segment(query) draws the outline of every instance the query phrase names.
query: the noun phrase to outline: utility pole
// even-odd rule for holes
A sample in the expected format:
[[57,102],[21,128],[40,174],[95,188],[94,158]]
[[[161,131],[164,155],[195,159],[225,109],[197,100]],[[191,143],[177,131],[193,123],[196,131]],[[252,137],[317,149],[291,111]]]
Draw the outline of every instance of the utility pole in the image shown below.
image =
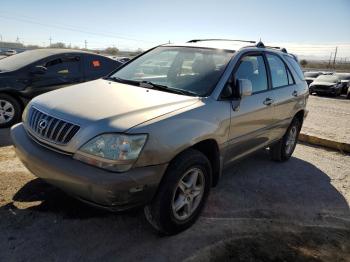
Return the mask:
[[87,49],[87,40],[84,41],[85,45],[85,49]]
[[48,46],[51,47],[52,43],[52,39],[50,35],[49,42],[50,45]]
[[331,52],[328,65],[329,69],[331,66],[332,52]]
[[337,53],[337,48],[336,46],[335,53],[333,63],[333,68],[335,68],[335,64]]
[[20,41],[20,40],[18,36],[17,35],[16,42],[19,43]]

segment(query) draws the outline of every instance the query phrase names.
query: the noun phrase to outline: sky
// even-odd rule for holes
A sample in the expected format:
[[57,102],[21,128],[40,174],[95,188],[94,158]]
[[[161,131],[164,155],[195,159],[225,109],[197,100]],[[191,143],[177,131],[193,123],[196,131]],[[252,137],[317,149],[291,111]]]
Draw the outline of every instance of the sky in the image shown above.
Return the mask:
[[86,39],[88,48],[104,48],[108,46],[114,46],[122,50],[135,50],[139,48],[145,50],[159,44],[169,42],[176,43],[199,38],[228,38],[232,39],[261,40],[266,44],[286,47],[290,51],[300,55],[328,58],[338,45],[338,57],[350,59],[350,0],[234,0],[186,0],[132,0],[126,1],[98,0],[63,0],[57,1],[37,0],[33,1],[23,0],[2,1],[0,11],[0,40],[7,41],[18,41],[28,44],[49,45],[50,37],[52,42],[62,42],[75,46],[84,47]]

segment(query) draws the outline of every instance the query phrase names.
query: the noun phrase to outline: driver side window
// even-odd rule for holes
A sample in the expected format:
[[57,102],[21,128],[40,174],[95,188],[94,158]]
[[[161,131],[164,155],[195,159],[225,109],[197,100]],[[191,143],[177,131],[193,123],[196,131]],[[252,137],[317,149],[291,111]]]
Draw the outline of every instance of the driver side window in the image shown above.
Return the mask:
[[249,55],[242,58],[239,63],[239,66],[234,75],[234,80],[236,81],[239,79],[246,79],[251,81],[253,94],[256,93],[267,90],[268,88],[267,76],[265,64],[264,60],[262,55]]

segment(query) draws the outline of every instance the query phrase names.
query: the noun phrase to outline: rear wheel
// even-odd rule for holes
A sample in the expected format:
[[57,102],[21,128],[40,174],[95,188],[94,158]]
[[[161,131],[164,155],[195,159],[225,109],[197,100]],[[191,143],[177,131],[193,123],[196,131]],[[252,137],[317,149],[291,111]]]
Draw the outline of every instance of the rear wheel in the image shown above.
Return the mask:
[[6,127],[10,127],[21,119],[21,114],[22,112],[21,107],[18,101],[14,98],[8,95],[4,94],[0,94],[0,128]]
[[157,194],[151,204],[145,207],[145,215],[147,219],[153,227],[163,234],[170,235],[178,233],[190,227],[197,219],[209,194],[211,183],[211,168],[209,160],[200,152],[193,149],[189,149],[175,158],[170,165],[160,186]]
[[301,122],[298,118],[294,118],[282,139],[278,142],[270,147],[270,151],[271,159],[275,161],[285,161],[289,159],[293,153],[296,146],[301,127]]

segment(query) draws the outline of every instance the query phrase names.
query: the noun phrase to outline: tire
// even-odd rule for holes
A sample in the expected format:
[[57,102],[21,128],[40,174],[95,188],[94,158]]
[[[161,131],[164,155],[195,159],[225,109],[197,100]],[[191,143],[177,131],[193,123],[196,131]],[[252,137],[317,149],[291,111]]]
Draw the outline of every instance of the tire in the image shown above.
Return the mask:
[[16,99],[11,96],[4,94],[0,94],[0,128],[9,127],[18,122],[21,120],[22,109],[20,104]]
[[[151,203],[144,208],[146,218],[154,228],[162,234],[167,235],[171,235],[176,234],[190,227],[197,219],[208,197],[212,181],[212,171],[210,163],[206,156],[197,150],[189,149],[177,156],[170,164],[159,187],[157,194]],[[191,192],[184,193],[187,190],[192,190],[185,186],[191,184],[190,181],[195,176],[195,172],[198,172],[195,189],[193,189],[193,196]],[[189,204],[182,204],[186,202],[192,204],[192,212]],[[174,210],[176,206],[180,207],[177,212]],[[180,185],[180,181],[186,181]],[[192,198],[192,201],[187,200]]]
[[292,122],[288,128],[285,134],[282,139],[275,144],[271,146],[270,147],[270,155],[272,160],[280,162],[286,161],[290,158],[293,153],[296,146],[301,127],[301,122],[298,118],[294,118]]

